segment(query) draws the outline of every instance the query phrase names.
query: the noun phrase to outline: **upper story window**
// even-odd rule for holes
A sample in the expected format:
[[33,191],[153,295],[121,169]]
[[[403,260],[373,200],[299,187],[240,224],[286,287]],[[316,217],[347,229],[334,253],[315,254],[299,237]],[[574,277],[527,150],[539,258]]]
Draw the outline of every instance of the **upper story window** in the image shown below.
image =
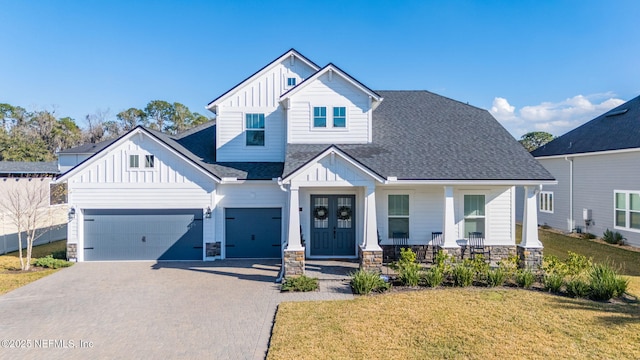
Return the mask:
[[153,168],[155,160],[154,155],[145,155],[145,168]]
[[139,168],[139,155],[129,155],[129,168]]
[[142,167],[140,163],[141,158],[139,157],[144,156],[144,168],[147,169],[151,169],[155,167],[155,156],[153,155],[148,155],[130,154],[129,157],[129,161],[128,165],[129,169],[141,169]]
[[539,210],[542,212],[553,213],[554,203],[553,192],[545,191],[543,191],[539,193]]
[[326,127],[326,107],[314,107],[313,110],[314,113],[313,122],[314,127]]
[[246,146],[265,146],[265,117],[263,113],[261,114],[246,114]]
[[615,227],[627,230],[640,230],[640,192],[636,191],[615,191],[615,214],[614,219],[615,223]]
[[401,194],[399,195],[388,195],[388,238],[396,238],[400,237],[409,238],[409,195]]
[[333,126],[342,128],[346,127],[346,107],[334,107],[333,110]]
[[474,195],[468,194],[464,196],[464,236],[466,237],[471,232],[480,232],[485,237],[485,195]]
[[296,78],[292,77],[288,77],[287,80],[287,87],[292,87],[296,85]]

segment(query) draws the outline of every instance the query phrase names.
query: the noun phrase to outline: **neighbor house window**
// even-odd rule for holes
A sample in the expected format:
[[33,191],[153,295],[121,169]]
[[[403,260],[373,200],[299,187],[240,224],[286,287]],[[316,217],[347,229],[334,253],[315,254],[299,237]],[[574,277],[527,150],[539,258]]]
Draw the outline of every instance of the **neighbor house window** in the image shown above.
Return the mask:
[[54,205],[65,204],[67,203],[67,183],[60,183],[58,184],[50,184],[50,205]]
[[326,127],[326,107],[314,107],[313,110],[314,113],[313,120],[314,127]]
[[409,195],[388,195],[388,238],[401,237],[409,237]]
[[264,114],[246,114],[246,146],[265,146],[265,118]]
[[153,168],[154,166],[154,155],[145,155],[145,168]]
[[139,168],[139,155],[129,155],[129,167],[132,168]]
[[288,78],[287,79],[287,86],[290,87],[295,86],[296,84],[296,78],[290,77]]
[[553,192],[545,191],[543,191],[539,193],[539,210],[542,212],[553,213],[554,203]]
[[624,191],[615,191],[615,220],[615,227],[630,230],[640,230],[640,192]]
[[485,235],[485,195],[464,195],[464,236],[466,237],[471,232],[479,232]]
[[346,107],[334,107],[333,110],[333,126],[336,127],[342,127],[342,128],[346,127]]

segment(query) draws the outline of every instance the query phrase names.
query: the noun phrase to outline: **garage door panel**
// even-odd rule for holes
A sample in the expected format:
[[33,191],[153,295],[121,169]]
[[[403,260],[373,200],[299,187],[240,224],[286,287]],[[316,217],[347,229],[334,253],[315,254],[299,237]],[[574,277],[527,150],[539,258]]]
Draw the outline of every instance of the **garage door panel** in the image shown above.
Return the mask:
[[282,221],[280,208],[225,208],[225,246],[227,258],[281,258],[281,235]]
[[84,248],[85,260],[202,260],[202,211],[198,209],[192,210],[85,210],[85,244]]

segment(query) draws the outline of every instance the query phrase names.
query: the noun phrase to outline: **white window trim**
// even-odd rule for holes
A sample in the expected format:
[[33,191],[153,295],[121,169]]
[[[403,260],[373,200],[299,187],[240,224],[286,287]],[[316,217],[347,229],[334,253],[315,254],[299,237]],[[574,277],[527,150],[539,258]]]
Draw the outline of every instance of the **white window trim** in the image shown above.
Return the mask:
[[[640,190],[613,190],[613,224],[614,229],[627,231],[631,232],[640,233],[640,229],[630,228],[630,214],[632,211],[628,208],[630,208],[630,194],[640,194]],[[618,210],[616,207],[616,193],[621,193],[625,194],[625,202],[626,208],[624,209],[625,213],[625,223],[628,225],[624,227],[616,225],[616,211]],[[633,211],[634,212],[638,211]]]
[[[309,113],[310,115],[309,120],[310,131],[324,132],[328,131],[335,132],[345,132],[349,130],[349,106],[345,104],[311,104]],[[314,107],[326,107],[326,127],[314,127]],[[334,127],[333,108],[337,107],[345,107],[345,127]]]
[[[459,201],[459,211],[461,222],[460,220],[459,234],[463,235],[458,237],[462,239],[468,239],[468,235],[465,231],[466,219],[478,219],[483,218],[485,223],[484,226],[485,230],[483,235],[486,240],[489,236],[489,226],[488,220],[490,216],[489,211],[489,191],[461,191]],[[482,195],[485,197],[484,212],[484,216],[474,216],[466,217],[464,213],[464,199],[465,195]]]
[[[257,110],[255,111],[247,111],[242,113],[242,120],[243,130],[242,134],[244,137],[243,142],[244,148],[251,148],[264,149],[267,145],[267,138],[266,134],[267,130],[267,113],[262,110]],[[247,145],[246,132],[249,130],[254,131],[258,131],[262,129],[248,129],[246,126],[246,114],[263,114],[265,119],[264,122],[264,127],[262,130],[264,133],[264,145]]]
[[[142,172],[146,171],[150,172],[153,171],[157,171],[158,167],[158,158],[153,154],[147,152],[135,151],[131,151],[126,153],[126,170],[129,171]],[[154,167],[145,167],[146,161],[146,156],[149,155],[154,156]],[[138,156],[138,167],[130,167],[130,155],[134,155]]]
[[[540,191],[538,200],[539,204],[538,203],[538,208],[540,212],[549,213],[554,213],[555,206],[554,201],[555,203],[555,197],[553,191]],[[551,210],[549,210],[549,195],[551,195],[551,206]],[[546,195],[546,202],[543,203],[542,198],[545,197]],[[547,205],[543,207],[543,205]]]
[[[284,91],[285,90],[289,90],[293,88],[299,84],[302,80],[300,77],[295,74],[291,73],[289,74],[283,74],[283,78],[282,82]],[[288,79],[290,78],[294,78],[296,83],[295,85],[288,85]]]
[[411,220],[412,216],[412,211],[414,211],[414,190],[388,190],[383,192],[384,198],[384,208],[380,210],[382,210],[384,218],[384,231],[381,231],[380,234],[382,239],[382,243],[388,245],[392,245],[391,240],[388,235],[389,231],[389,226],[388,222],[389,218],[389,195],[409,195],[409,216],[407,217],[409,220],[409,244],[413,243],[411,240],[413,236],[415,239],[415,231],[413,221]]

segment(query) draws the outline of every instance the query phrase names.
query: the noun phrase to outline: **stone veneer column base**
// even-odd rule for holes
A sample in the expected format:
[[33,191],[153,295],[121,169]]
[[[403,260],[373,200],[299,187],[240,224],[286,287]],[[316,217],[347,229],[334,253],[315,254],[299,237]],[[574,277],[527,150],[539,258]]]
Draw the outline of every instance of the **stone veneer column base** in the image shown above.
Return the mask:
[[533,270],[537,270],[542,267],[543,255],[543,248],[525,248],[518,245],[517,248],[517,253],[519,260],[520,267],[526,269]]
[[297,276],[304,275],[305,269],[305,253],[304,248],[301,250],[284,250],[284,278]]
[[454,259],[457,260],[461,260],[462,252],[462,248],[459,247],[455,248],[446,248],[439,246],[437,248],[438,251],[442,251],[443,255],[448,255]]
[[360,264],[360,269],[368,271],[381,271],[383,260],[383,250],[365,250],[360,248],[359,256]]
[[66,252],[67,260],[71,260],[72,259],[77,261],[77,244],[72,244],[74,243],[69,244],[68,242]]

